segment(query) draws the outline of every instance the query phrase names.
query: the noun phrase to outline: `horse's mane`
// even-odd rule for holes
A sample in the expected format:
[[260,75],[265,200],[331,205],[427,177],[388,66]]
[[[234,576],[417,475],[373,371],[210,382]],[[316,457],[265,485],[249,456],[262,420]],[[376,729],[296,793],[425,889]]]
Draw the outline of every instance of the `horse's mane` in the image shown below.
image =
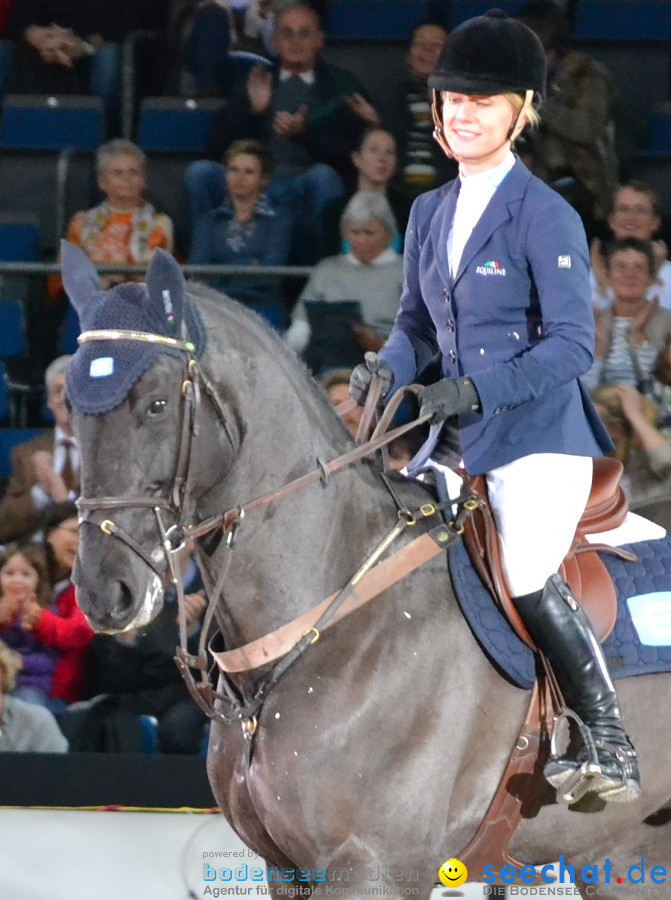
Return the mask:
[[350,438],[349,433],[329,401],[325,391],[299,356],[287,346],[276,331],[272,329],[260,315],[222,292],[200,282],[189,280],[187,284],[188,294],[199,309],[205,309],[215,317],[223,317],[230,323],[233,333],[247,333],[251,344],[261,351],[280,368],[302,403],[307,402],[320,424],[329,431],[335,441],[342,442],[343,437]]

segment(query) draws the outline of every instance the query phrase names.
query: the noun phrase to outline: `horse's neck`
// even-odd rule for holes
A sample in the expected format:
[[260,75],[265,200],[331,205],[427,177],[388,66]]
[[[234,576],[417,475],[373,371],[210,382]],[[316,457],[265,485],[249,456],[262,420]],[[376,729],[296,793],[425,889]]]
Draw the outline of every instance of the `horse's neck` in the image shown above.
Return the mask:
[[[225,549],[222,542],[213,557],[212,576],[218,573],[227,553],[232,557],[224,592],[224,602],[242,637],[248,640],[281,625],[308,609],[344,585],[395,519],[395,507],[381,480],[367,464],[357,464],[330,477],[327,485],[319,481],[252,509],[241,519],[233,551]],[[262,472],[257,480],[250,470],[246,476],[228,481],[224,486],[226,508],[241,507],[315,469],[317,464],[312,447],[289,465],[279,461],[274,470]],[[245,466],[242,459],[235,468],[244,474]],[[327,461],[339,454],[332,449],[326,456]]]
[[[238,529],[222,600],[242,635],[249,640],[295,617],[343,586],[396,517],[395,507],[381,481],[368,464],[358,463],[330,477],[327,486],[317,481],[294,492],[249,510]],[[318,468],[318,459],[327,462],[352,448],[350,441],[296,362],[280,348],[264,346],[269,339],[260,334],[258,345],[232,349],[228,357],[211,355],[212,368],[218,366],[221,395],[226,398],[226,366],[234,366],[239,395],[227,399],[226,417],[236,428],[234,455],[225,460],[223,426],[210,414],[202,430],[198,457],[206,467],[199,477],[211,486],[199,496],[198,519],[249,504]],[[228,552],[222,539],[216,549],[204,542],[211,554],[210,579],[215,578]]]

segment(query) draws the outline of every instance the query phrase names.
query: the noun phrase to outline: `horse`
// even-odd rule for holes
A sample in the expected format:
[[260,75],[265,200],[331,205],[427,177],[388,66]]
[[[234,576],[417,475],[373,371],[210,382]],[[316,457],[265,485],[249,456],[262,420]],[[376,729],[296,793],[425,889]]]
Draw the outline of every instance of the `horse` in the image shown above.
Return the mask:
[[[160,250],[153,256],[144,284],[122,285],[103,293],[95,270],[82,252],[66,244],[61,255],[64,284],[85,331],[66,378],[81,461],[81,545],[74,572],[78,603],[95,629],[109,632],[144,626],[160,607],[172,530],[192,526],[207,591],[216,598],[215,618],[227,649],[243,646],[282,626],[341,588],[398,518],[397,502],[412,511],[427,503],[426,488],[415,481],[397,479],[392,497],[375,460],[365,459],[252,509],[247,501],[268,494],[353,448],[351,437],[304,366],[259,317],[212,289],[185,281],[179,265]],[[212,718],[206,768],[218,806],[242,841],[275,869],[305,872],[304,895],[324,893],[318,872],[332,873],[351,896],[398,891],[401,872],[405,893],[427,898],[441,866],[471,840],[496,789],[528,704],[528,692],[512,685],[484,656],[456,604],[444,551],[318,636],[265,694],[252,742],[244,723]],[[634,803],[568,808],[552,801],[543,803],[515,830],[510,849],[516,858],[536,864],[562,858],[577,871],[610,858],[614,881],[598,893],[616,900],[631,897],[631,884],[613,882],[650,852],[668,855],[671,842],[671,754],[671,717],[659,714],[659,700],[671,686],[670,676],[658,674],[618,682],[624,718],[640,756],[644,796]],[[185,386],[193,369],[204,376],[188,452],[184,450]],[[226,528],[198,530],[225,510],[246,509],[236,520],[234,550]],[[254,696],[263,667],[232,677],[239,697]],[[663,900],[669,889],[648,880],[642,896]],[[283,895],[286,885],[270,881],[271,895]],[[192,337],[194,315],[201,324],[198,341]]]

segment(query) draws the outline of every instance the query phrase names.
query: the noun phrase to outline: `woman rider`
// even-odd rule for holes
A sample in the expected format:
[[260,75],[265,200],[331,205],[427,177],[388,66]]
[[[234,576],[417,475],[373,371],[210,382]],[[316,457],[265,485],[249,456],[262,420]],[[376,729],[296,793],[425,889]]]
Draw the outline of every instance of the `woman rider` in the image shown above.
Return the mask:
[[418,198],[413,205],[405,243],[405,284],[393,331],[378,355],[370,354],[351,376],[350,393],[363,404],[373,372],[382,377],[385,390],[411,383],[438,353],[442,378],[422,391],[420,412],[433,414],[431,433],[410,474],[435,451],[443,422],[457,415],[462,461],[470,475],[484,474],[497,524],[507,585],[526,628],[551,665],[567,705],[585,722],[594,740],[600,766],[588,774],[586,745],[549,760],[543,774],[561,795],[580,796],[588,791],[619,803],[637,798],[641,790],[636,753],[624,730],[615,691],[592,627],[557,570],[569,549],[590,490],[593,458],[613,447],[580,381],[593,359],[594,325],[590,299],[588,251],[583,226],[576,212],[561,197],[531,174],[510,148],[525,126],[538,120],[535,108],[545,94],[546,70],[543,46],[527,27],[495,10],[462,24],[450,34],[429,85],[433,89],[434,136],[444,151],[459,162],[459,178]]

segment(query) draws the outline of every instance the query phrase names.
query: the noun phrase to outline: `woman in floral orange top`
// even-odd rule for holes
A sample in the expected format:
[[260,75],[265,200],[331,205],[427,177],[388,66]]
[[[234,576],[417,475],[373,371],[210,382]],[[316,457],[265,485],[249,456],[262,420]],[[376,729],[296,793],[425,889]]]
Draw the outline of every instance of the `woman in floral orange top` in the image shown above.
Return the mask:
[[[159,247],[173,253],[173,224],[168,216],[155,210],[142,196],[145,186],[146,156],[138,146],[126,139],[113,139],[101,145],[96,153],[96,168],[99,188],[105,196],[103,202],[93,208],[77,212],[68,225],[66,239],[85,251],[93,262],[99,264],[148,264],[155,248]],[[36,370],[42,371],[59,353],[71,351],[58,343],[61,327],[67,329],[68,305],[60,275],[49,275],[46,286],[48,302],[29,326],[31,359]],[[101,277],[101,283],[105,289],[124,281],[143,280],[143,275],[134,276],[117,274]]]
[[[169,216],[158,212],[141,197],[145,187],[145,155],[139,147],[127,140],[116,139],[103,144],[98,151],[96,161],[98,184],[106,199],[94,208],[76,213],[69,225],[66,236],[67,240],[83,249],[94,263],[120,263],[137,264],[148,263],[155,248],[160,247],[169,252],[173,251],[173,227]],[[108,284],[126,279],[122,275],[106,279]]]

